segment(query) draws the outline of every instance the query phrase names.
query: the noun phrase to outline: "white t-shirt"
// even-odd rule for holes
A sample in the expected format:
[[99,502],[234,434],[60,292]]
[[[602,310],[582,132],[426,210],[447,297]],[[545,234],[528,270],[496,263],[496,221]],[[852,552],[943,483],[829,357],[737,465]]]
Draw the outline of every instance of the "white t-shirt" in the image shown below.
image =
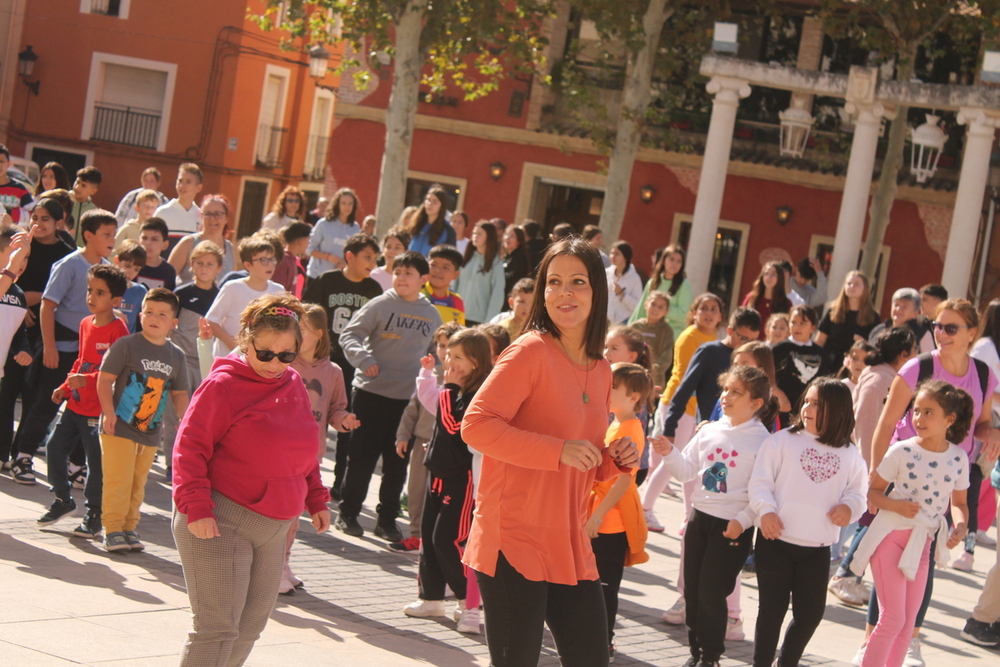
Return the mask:
[[[262,291],[253,290],[247,283],[245,279],[236,279],[228,282],[223,285],[206,315],[206,319],[219,325],[231,336],[235,338],[240,330],[240,316],[242,312],[251,301],[267,294],[274,294],[284,292],[284,287],[272,281],[268,281],[268,287]],[[228,355],[233,350],[216,337],[213,347],[213,353],[216,358]]]
[[200,230],[201,213],[200,208],[193,204],[190,209],[185,210],[176,198],[156,209],[154,216],[164,220],[172,236],[196,232]]
[[921,505],[921,512],[933,518],[943,515],[951,499],[952,491],[968,489],[970,485],[968,457],[962,449],[951,443],[945,452],[934,452],[924,449],[912,438],[892,444],[877,469],[878,474],[885,480],[894,483],[893,498],[913,500]]

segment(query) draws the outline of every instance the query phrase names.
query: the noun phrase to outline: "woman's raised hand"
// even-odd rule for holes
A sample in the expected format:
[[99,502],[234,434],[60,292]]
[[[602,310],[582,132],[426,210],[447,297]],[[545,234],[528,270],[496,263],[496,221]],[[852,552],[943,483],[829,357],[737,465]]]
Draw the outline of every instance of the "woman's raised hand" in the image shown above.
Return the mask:
[[581,471],[585,472],[599,465],[602,459],[602,452],[589,441],[585,440],[565,440],[560,458],[560,462],[573,467]]

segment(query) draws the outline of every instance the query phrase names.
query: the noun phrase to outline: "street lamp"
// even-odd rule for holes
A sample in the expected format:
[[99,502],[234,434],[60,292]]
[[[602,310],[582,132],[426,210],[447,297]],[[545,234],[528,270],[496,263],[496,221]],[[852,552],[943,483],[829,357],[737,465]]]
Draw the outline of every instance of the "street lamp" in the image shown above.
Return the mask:
[[934,176],[941,151],[948,137],[939,125],[940,118],[932,114],[926,114],[926,122],[912,130],[911,171],[917,183],[924,183]]
[[796,107],[792,107],[779,113],[780,123],[780,151],[781,155],[799,158],[803,156],[814,119],[807,110]]
[[33,52],[31,45],[27,45],[24,51],[18,53],[18,71],[21,78],[35,96],[39,95],[40,81],[29,81],[33,73],[34,64],[38,59],[37,54]]
[[318,80],[324,78],[327,72],[328,64],[330,54],[321,44],[317,44],[309,50],[309,71],[311,77]]

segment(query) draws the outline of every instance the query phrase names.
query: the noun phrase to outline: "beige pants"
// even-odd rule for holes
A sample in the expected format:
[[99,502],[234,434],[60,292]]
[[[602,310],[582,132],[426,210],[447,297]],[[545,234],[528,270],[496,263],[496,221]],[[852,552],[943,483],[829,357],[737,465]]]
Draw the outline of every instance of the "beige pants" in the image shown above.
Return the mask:
[[186,515],[175,510],[172,523],[173,536],[182,562],[186,586],[191,604],[193,628],[181,654],[181,667],[237,667],[243,664],[264,628],[276,601],[282,572],[290,521],[281,521],[265,517],[230,500],[217,492],[213,492],[214,511],[221,537],[198,539],[188,530]]
[[424,502],[427,491],[427,481],[428,471],[424,464],[425,449],[426,443],[418,438],[414,438],[410,453],[407,487],[409,525],[411,537],[421,537],[421,526]]
[[128,439],[102,433],[100,437],[104,480],[102,502],[102,523],[105,534],[127,530],[135,531],[140,519],[140,509],[143,502],[147,477],[156,455],[156,447],[146,446]]
[[[986,623],[993,623],[1000,620],[1000,548],[997,548],[997,561],[988,574],[985,582],[983,591],[973,612],[973,618],[978,621]],[[998,503],[998,527],[1000,527],[1000,503]],[[989,526],[980,526],[984,531]]]

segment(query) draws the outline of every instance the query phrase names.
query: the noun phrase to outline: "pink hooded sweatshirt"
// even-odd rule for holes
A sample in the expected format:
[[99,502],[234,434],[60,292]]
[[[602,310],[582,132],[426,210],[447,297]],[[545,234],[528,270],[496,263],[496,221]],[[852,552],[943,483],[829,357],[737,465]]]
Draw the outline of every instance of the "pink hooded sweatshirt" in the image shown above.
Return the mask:
[[311,515],[327,508],[329,493],[322,483],[316,454],[317,424],[313,417],[308,394],[299,375],[289,367],[279,378],[271,379],[260,377],[238,353],[217,359],[210,374],[197,389],[181,423],[173,453],[173,498],[179,512],[186,514],[189,522],[214,516],[211,494],[215,490],[242,506],[272,519],[287,520],[298,517],[305,508]]

